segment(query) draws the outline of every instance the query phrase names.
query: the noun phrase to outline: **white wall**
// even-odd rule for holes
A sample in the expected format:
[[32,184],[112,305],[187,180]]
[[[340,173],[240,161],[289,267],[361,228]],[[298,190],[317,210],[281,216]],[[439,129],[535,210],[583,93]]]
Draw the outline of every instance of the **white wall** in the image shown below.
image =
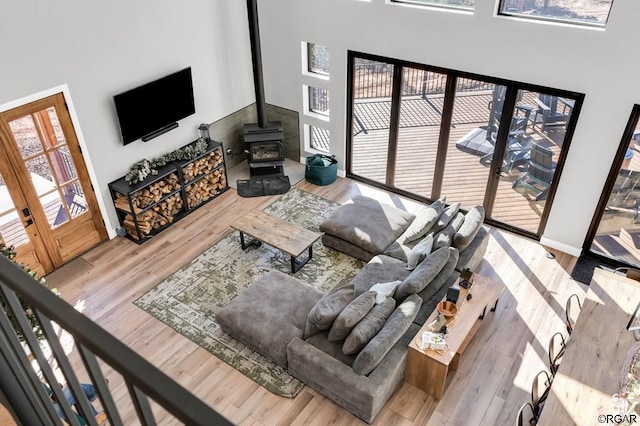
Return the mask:
[[[94,178],[94,187],[104,209],[107,227],[111,233],[118,223],[107,186],[109,182],[126,174],[131,164],[142,159],[159,156],[198,138],[198,124],[213,122],[255,101],[254,97],[245,3],[225,0],[192,0],[180,2],[172,0],[120,0],[98,1],[74,0],[0,0],[0,106],[64,84],[68,87],[83,138],[84,154]],[[180,121],[179,128],[146,143],[139,141],[122,147],[112,96],[175,71],[192,66],[195,94],[196,114]]]
[[[578,92],[587,94],[544,235],[544,241],[566,251],[579,253],[603,186],[634,103],[640,103],[640,56],[634,52],[640,36],[635,18],[640,15],[640,1],[615,1],[606,30],[495,17],[495,0],[476,0],[476,9],[472,14],[390,4],[382,0],[363,1],[351,0],[259,0],[259,8],[267,102],[297,111],[302,115],[302,84],[310,84],[330,90],[331,106],[330,125],[332,151],[344,168],[346,116],[346,51],[352,50]],[[330,81],[324,83],[302,75],[300,43],[304,41],[327,45],[330,49]]]

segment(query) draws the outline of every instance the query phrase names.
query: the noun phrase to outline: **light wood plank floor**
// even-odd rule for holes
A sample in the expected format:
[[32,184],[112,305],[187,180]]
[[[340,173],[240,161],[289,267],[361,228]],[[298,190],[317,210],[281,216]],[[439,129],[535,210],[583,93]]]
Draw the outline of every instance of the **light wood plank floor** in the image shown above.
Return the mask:
[[[122,237],[106,242],[48,276],[48,284],[59,289],[64,299],[82,309],[85,314],[235,423],[243,425],[357,425],[365,423],[306,386],[295,399],[274,396],[214,356],[133,305],[132,301],[227,234],[232,221],[252,209],[264,207],[278,196],[241,199],[234,190],[230,190],[146,243],[137,245]],[[565,302],[570,294],[576,292],[583,298],[585,288],[568,278],[576,258],[557,252],[554,260],[545,256],[547,250],[536,242],[518,237],[504,231],[492,230],[490,244],[479,272],[505,284],[506,289],[495,313],[490,314],[466,352],[442,399],[437,401],[410,385],[404,384],[384,408],[374,424],[381,425],[513,425],[518,407],[529,398],[531,382],[535,374],[547,364],[547,347],[550,335],[562,329]],[[299,188],[342,203],[359,193],[409,209],[415,209],[415,203],[350,180],[339,178],[335,184],[322,187],[301,181]],[[104,368],[119,407],[127,405],[126,387],[118,375]],[[154,406],[160,424],[178,423]],[[125,409],[125,424],[135,424],[133,408]]]

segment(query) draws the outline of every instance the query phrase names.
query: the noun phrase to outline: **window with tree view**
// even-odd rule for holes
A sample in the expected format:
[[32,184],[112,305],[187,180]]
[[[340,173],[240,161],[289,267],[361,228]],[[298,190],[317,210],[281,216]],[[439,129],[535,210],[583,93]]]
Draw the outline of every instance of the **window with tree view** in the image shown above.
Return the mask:
[[607,21],[613,1],[614,0],[501,0],[499,14],[534,19],[563,22],[585,25],[604,27]]
[[399,3],[403,3],[419,5],[435,6],[444,7],[464,9],[473,10],[475,5],[475,0],[392,0],[392,2]]
[[313,43],[308,43],[307,45],[308,53],[307,51],[308,61],[308,71],[312,73],[327,75],[329,74],[329,47]]

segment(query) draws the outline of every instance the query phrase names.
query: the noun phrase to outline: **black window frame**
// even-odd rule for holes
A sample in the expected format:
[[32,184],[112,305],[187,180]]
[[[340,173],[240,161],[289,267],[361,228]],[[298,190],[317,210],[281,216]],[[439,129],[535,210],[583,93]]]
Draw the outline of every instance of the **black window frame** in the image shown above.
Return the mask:
[[[387,183],[382,183],[353,173],[353,143],[354,129],[353,125],[355,93],[354,82],[354,64],[356,58],[372,60],[392,64],[395,68],[402,67],[417,68],[450,76],[456,79],[470,79],[484,81],[494,84],[507,86],[508,90],[516,92],[520,90],[534,91],[547,94],[575,99],[572,116],[566,126],[566,144],[562,149],[558,159],[555,175],[549,190],[544,209],[541,215],[538,231],[534,233],[494,219],[489,216],[485,216],[485,223],[530,238],[539,240],[546,225],[548,218],[571,144],[584,99],[585,95],[581,93],[495,77],[483,75],[434,66],[351,50],[347,50],[347,82],[346,147],[345,170],[346,177],[424,203],[434,202],[435,198],[428,198],[391,185]],[[441,128],[450,126],[452,110],[443,113]],[[387,171],[395,168],[395,155],[389,155],[387,159]],[[444,163],[434,169],[434,177],[444,175]],[[449,143],[442,136],[439,140],[438,150],[447,149],[443,145]],[[499,159],[505,147],[499,149],[497,144],[496,149]],[[508,114],[504,114],[503,119],[506,124],[510,119]],[[397,129],[390,129],[390,132],[395,132],[397,138]],[[499,173],[498,166],[495,166],[496,170],[491,173]],[[449,93],[454,93],[454,88],[449,88]],[[513,104],[515,104],[515,92],[513,96]],[[508,130],[508,125],[502,127]],[[398,99],[396,107],[400,104]]]

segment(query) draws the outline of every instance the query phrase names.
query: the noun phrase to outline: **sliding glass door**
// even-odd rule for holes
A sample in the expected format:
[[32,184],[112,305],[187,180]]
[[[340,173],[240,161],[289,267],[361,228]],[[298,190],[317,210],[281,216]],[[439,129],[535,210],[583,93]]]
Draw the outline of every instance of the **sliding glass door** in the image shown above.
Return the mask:
[[353,173],[375,182],[382,184],[387,184],[387,159],[389,155],[389,146],[391,122],[391,96],[393,92],[393,78],[395,68],[393,64],[359,58],[355,58],[353,66],[353,78],[355,82],[353,96],[353,131],[351,152]]
[[538,238],[542,233],[563,159],[569,144],[575,120],[574,111],[582,99],[582,95],[552,90],[535,90],[522,84],[469,76],[455,71],[430,68],[387,58],[349,52],[351,96],[349,100],[351,137],[348,143],[348,176],[418,199],[431,200],[445,196],[448,203],[461,202],[461,208],[467,210],[478,205],[484,206],[488,222]]
[[609,180],[602,197],[598,211],[585,247],[591,253],[611,260],[636,267],[640,267],[640,127],[639,119],[640,113],[640,106],[636,105],[634,109],[626,131],[620,146]]

